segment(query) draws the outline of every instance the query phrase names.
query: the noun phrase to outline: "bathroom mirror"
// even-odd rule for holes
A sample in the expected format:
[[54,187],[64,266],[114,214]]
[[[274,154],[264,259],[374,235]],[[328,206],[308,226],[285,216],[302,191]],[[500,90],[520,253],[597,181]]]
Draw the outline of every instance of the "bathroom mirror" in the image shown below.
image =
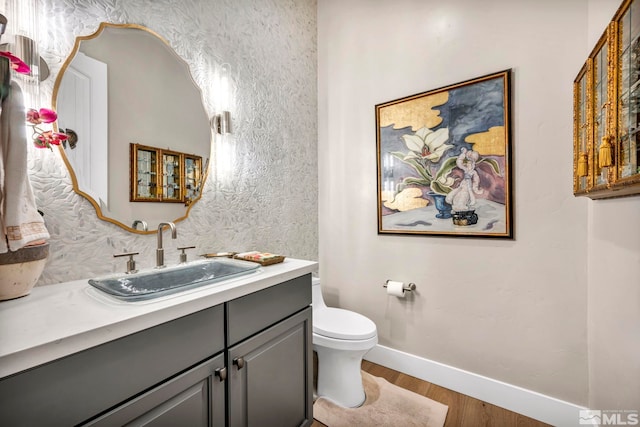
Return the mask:
[[[203,186],[207,176],[211,145],[211,130],[200,90],[193,79],[187,63],[177,55],[163,38],[149,29],[138,25],[102,23],[94,34],[77,37],[73,50],[63,65],[54,86],[52,104],[58,115],[57,129],[70,135],[69,141],[59,147],[63,159],[69,170],[75,191],[89,200],[94,205],[98,218],[116,224],[129,231],[137,233],[155,233],[160,222],[171,221],[176,222],[186,218],[191,207],[200,199]],[[194,196],[177,203],[161,203],[145,201],[134,201],[130,171],[133,167],[130,144],[140,144],[202,157],[201,181]]]

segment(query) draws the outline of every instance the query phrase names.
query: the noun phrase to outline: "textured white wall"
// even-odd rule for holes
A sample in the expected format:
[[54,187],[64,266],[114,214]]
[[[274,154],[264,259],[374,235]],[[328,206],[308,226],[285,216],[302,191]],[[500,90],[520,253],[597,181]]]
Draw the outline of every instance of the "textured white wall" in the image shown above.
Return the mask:
[[[579,404],[587,404],[587,200],[572,196],[572,83],[585,58],[587,7],[583,0],[554,1],[473,0],[439,1],[427,0],[365,1],[320,0],[318,10],[320,273],[328,302],[363,313],[377,323],[380,344]],[[513,136],[515,184],[515,241],[377,235],[375,104],[480,76],[513,67]],[[382,285],[387,278],[418,284],[413,299],[400,300],[385,295]]]
[[[101,21],[142,24],[162,35],[189,64],[196,80],[203,90],[210,114],[216,102],[212,89],[214,75],[223,63],[229,63],[234,92],[232,102],[235,160],[231,176],[222,177],[214,171],[207,182],[202,199],[194,206],[188,219],[178,224],[178,240],[164,239],[166,263],[177,263],[177,246],[194,244],[198,247],[191,255],[214,251],[258,249],[306,259],[317,259],[317,173],[316,2],[288,0],[186,0],[179,2],[168,0],[40,0],[42,21],[40,50],[52,69],[52,75],[42,86],[43,105],[50,105],[52,88],[59,69],[72,47],[75,36],[93,33]],[[91,204],[73,192],[70,179],[57,155],[44,149],[30,152],[30,175],[39,207],[45,214],[46,223],[51,235],[51,256],[39,283],[43,285],[123,270],[124,262],[112,258],[113,254],[125,251],[139,251],[138,268],[155,266],[156,235],[135,236],[109,223],[98,220]]]
[[[588,323],[589,335],[589,407],[595,409],[640,410],[640,333],[640,257],[640,196],[629,198],[589,202],[589,242],[588,265],[589,287]],[[618,0],[589,0],[589,43],[585,51],[590,52],[619,6]]]

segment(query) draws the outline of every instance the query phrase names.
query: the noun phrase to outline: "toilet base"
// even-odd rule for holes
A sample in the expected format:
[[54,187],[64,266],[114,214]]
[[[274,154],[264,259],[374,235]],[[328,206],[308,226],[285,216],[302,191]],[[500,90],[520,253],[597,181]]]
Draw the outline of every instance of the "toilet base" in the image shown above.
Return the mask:
[[363,357],[370,349],[355,351],[343,351],[315,345],[313,347],[317,353],[318,365],[317,388],[317,396],[324,397],[343,407],[358,407],[362,405],[366,398],[362,381],[361,370],[361,363]]

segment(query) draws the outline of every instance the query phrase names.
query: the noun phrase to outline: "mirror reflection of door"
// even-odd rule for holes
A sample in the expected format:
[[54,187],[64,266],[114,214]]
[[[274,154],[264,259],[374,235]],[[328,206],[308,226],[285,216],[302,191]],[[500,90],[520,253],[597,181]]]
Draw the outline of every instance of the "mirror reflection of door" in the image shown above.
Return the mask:
[[57,108],[59,117],[58,125],[62,129],[73,129],[79,137],[77,144],[73,145],[67,143],[64,147],[67,158],[74,169],[79,189],[88,194],[100,205],[101,209],[108,211],[109,202],[108,195],[108,75],[107,64],[87,56],[80,51],[64,75],[58,96],[58,104]]

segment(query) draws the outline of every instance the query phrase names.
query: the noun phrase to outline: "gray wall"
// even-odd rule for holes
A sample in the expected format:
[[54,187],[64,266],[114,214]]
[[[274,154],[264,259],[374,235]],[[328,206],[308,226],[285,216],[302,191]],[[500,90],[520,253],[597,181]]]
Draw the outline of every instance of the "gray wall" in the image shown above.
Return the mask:
[[[450,2],[427,0],[366,1],[320,0],[318,10],[320,271],[327,302],[363,313],[376,322],[381,345],[595,409],[640,409],[639,323],[640,277],[640,197],[594,201],[572,195],[572,82],[621,2],[617,0],[520,0],[458,0]],[[377,235],[374,105],[508,68],[513,68],[512,102],[516,239],[512,241]],[[386,295],[381,285],[387,278],[417,283],[417,291],[404,301]]]
[[[233,85],[231,104],[234,133],[226,143],[233,147],[235,158],[230,174],[223,176],[214,165],[201,200],[192,208],[188,219],[178,223],[178,240],[165,239],[165,259],[168,264],[177,262],[177,245],[197,245],[192,255],[215,251],[263,250],[299,258],[316,259],[318,250],[317,213],[317,166],[316,2],[285,0],[186,0],[182,1],[40,0],[42,56],[48,60],[53,75],[42,86],[42,106],[50,106],[54,81],[77,36],[92,34],[101,21],[142,24],[162,35],[189,64],[195,79],[202,89],[208,111],[212,114],[216,100],[212,90],[214,76],[223,64],[228,64]],[[155,235],[135,235],[98,219],[91,204],[73,192],[71,181],[57,152],[32,149],[30,153],[30,176],[39,208],[43,211],[51,237],[51,254],[39,285],[89,277],[125,269],[122,259],[114,260],[111,255],[124,251],[139,251],[138,268],[154,266]]]
[[[587,9],[581,0],[562,1],[460,0],[449,2],[430,0],[398,0],[391,2],[321,0],[318,11],[319,104],[320,270],[328,302],[366,314],[376,323],[381,345],[578,404],[587,404],[587,220],[586,201],[572,196],[572,80],[583,62]],[[377,235],[375,124],[374,105],[507,69],[512,68],[512,119],[515,216],[515,240],[465,239],[450,237]],[[381,285],[387,279],[416,283],[418,290],[405,300],[387,296]]]

